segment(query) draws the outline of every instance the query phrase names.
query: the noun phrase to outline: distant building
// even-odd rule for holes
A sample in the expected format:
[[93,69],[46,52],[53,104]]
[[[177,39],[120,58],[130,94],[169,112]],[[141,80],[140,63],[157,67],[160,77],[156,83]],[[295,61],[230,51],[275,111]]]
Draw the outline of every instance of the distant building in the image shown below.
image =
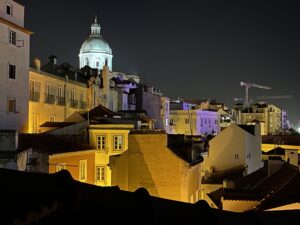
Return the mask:
[[20,131],[23,132],[28,130],[28,101],[29,93],[27,84],[29,83],[28,79],[30,44],[30,36],[32,32],[24,28],[24,6],[17,1],[10,0],[0,1],[0,122],[0,129],[7,129]]
[[197,135],[215,135],[220,132],[219,115],[216,111],[204,110],[199,109],[195,110],[170,110],[170,125],[167,133],[174,134]]
[[145,110],[147,115],[151,118],[155,120],[155,125],[154,125],[156,129],[168,129],[169,123],[169,102],[170,102],[169,98],[163,96],[163,94],[157,89],[152,86],[141,84],[136,88],[131,90],[129,94],[129,107],[132,109],[140,111],[141,110]]
[[168,135],[162,131],[131,131],[129,137],[128,150],[120,155],[110,157],[110,167],[112,171],[112,186],[118,185],[121,190],[134,191],[140,187],[144,187],[149,191],[150,195],[174,200],[193,203],[199,200],[200,163],[203,158],[193,150],[191,143],[187,143],[181,142],[170,144]]
[[241,106],[236,106],[233,110],[233,114],[236,120],[237,125],[238,124],[253,124],[257,123],[261,124],[261,135],[275,134],[279,133],[282,129],[287,127],[287,123],[286,112],[280,108],[274,105],[265,103],[256,103],[247,108],[245,108]]

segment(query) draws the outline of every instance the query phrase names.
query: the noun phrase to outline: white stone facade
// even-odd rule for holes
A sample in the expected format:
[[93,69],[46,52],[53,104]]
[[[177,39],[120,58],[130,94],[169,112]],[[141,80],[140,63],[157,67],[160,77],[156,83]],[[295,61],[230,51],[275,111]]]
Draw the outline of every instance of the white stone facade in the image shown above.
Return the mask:
[[24,6],[21,5],[11,0],[1,0],[0,3],[0,122],[0,129],[10,129],[25,132],[27,131],[29,89],[28,91],[29,75],[29,63],[30,41],[30,36],[31,32],[27,30],[23,27],[24,23]]

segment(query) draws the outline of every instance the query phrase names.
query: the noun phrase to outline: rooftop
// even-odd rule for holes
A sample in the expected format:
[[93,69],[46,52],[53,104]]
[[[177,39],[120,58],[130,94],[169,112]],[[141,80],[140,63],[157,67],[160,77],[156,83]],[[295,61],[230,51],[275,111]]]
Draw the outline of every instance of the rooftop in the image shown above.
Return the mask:
[[53,225],[94,224],[101,219],[100,224],[109,224],[156,225],[160,224],[169,225],[192,225],[197,224],[204,225],[215,224],[213,225],[240,224],[242,220],[244,225],[257,224],[263,225],[284,224],[295,225],[299,223],[300,215],[299,211],[261,212],[234,213],[211,208],[208,205],[205,201],[200,201],[194,204],[179,202],[150,196],[146,189],[138,189],[134,192],[121,191],[116,187],[105,188],[74,181],[68,171],[64,170],[54,174],[40,174],[0,169],[0,179],[2,180],[1,189],[2,193],[5,193],[1,199],[2,204],[1,211],[1,223],[8,225],[17,223],[21,224],[42,225]]
[[21,152],[30,148],[34,148],[34,149],[46,152],[50,154],[54,154],[70,152],[81,151],[90,150],[94,149],[94,148],[88,145],[83,144],[79,143],[75,143],[71,141],[51,135],[47,134],[20,134],[19,139],[19,146],[17,150],[19,152]]

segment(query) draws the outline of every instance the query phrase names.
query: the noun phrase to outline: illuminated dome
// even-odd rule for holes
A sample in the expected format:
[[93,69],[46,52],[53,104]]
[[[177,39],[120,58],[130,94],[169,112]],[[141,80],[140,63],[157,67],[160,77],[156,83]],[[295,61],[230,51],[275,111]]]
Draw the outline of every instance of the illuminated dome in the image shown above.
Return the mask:
[[80,67],[81,69],[85,66],[89,66],[92,68],[102,69],[106,61],[111,71],[112,69],[112,51],[109,45],[103,38],[100,33],[101,29],[100,25],[97,20],[96,16],[94,22],[91,26],[91,34],[84,42],[81,47],[79,55]]
[[80,54],[87,53],[103,53],[112,54],[112,52],[111,48],[110,48],[108,43],[100,36],[92,36],[87,39],[86,40],[82,45],[82,46],[80,50]]

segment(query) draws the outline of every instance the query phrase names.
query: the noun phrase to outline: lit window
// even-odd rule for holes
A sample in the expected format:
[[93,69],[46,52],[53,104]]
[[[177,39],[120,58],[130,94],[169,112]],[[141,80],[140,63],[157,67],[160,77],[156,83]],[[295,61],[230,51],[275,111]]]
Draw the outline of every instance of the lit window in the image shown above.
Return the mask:
[[106,144],[106,137],[104,136],[97,136],[97,149],[104,150],[105,150]]
[[15,45],[16,45],[16,32],[11,30],[9,30],[9,43]]
[[56,120],[56,116],[54,114],[50,114],[49,119],[50,122],[55,122]]
[[103,166],[97,166],[96,169],[96,181],[103,181],[101,182],[105,181],[105,167]]
[[56,166],[56,172],[58,172],[62,170],[66,169],[66,163],[58,163]]
[[79,163],[79,180],[82,181],[86,181],[87,177],[87,160],[80,160]]
[[113,140],[114,142],[114,150],[122,150],[123,146],[123,136],[119,135],[120,136],[114,136]]
[[10,79],[16,79],[16,66],[14,65],[9,64],[9,72],[8,70],[9,74],[8,74]]
[[12,6],[8,4],[6,6],[6,14],[12,16]]
[[8,99],[8,112],[16,112],[16,99],[15,98],[12,98]]

